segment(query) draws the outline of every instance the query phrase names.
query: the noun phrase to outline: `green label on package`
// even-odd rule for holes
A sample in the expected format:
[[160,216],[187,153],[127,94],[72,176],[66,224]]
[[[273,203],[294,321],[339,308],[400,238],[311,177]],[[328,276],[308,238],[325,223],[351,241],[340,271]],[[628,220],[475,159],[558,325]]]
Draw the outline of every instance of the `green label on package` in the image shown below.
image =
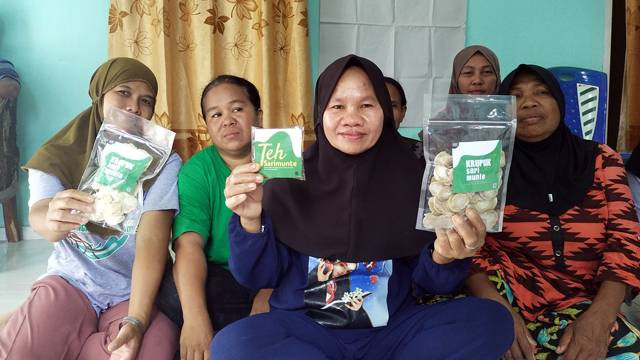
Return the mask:
[[502,147],[500,140],[493,140],[489,141],[460,142],[457,148],[452,149],[453,165],[453,182],[452,193],[462,193],[475,192],[498,189],[499,185],[500,167],[500,160]]
[[253,161],[261,165],[260,173],[267,178],[303,178],[302,145],[302,128],[274,129],[265,129],[253,128],[253,136],[252,147]]
[[115,152],[109,152],[104,156],[103,161],[97,172],[95,181],[101,185],[108,186],[116,190],[133,194],[136,188],[140,176],[149,165],[152,159],[150,156],[137,160],[127,157]]

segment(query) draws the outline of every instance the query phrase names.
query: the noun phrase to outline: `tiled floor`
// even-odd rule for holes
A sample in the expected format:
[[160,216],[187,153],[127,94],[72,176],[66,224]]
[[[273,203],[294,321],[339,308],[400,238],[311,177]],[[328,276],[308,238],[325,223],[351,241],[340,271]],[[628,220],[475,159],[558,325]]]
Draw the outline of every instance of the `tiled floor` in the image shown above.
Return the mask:
[[30,239],[15,243],[9,243],[5,241],[0,241],[0,313],[3,313],[16,307],[25,300],[29,292],[30,287],[35,280],[45,272],[47,264],[47,260],[53,248],[52,244],[42,239]]

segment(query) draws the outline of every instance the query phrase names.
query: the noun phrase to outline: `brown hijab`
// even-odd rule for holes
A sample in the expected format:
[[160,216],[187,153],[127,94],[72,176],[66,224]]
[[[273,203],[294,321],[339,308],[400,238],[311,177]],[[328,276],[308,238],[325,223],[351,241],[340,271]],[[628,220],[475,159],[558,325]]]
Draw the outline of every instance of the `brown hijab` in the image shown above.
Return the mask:
[[[279,240],[302,254],[352,262],[369,261],[417,255],[426,244],[434,239],[433,234],[416,230],[416,220],[424,162],[417,157],[395,129],[391,104],[382,73],[376,65],[367,59],[352,54],[334,61],[320,76],[317,82],[314,114],[316,141],[304,155],[306,181],[283,179],[270,180],[265,187],[264,207],[267,214],[271,216],[276,234]],[[324,112],[338,81],[348,67],[358,66],[368,75],[384,114],[383,129],[379,139],[372,148],[358,155],[348,155],[331,146],[324,133],[322,123]]]
[[91,106],[79,114],[42,146],[36,152],[30,160],[24,165],[23,169],[35,169],[58,177],[66,189],[73,189],[77,188],[89,159],[95,139],[102,124],[103,119],[102,100],[105,93],[123,83],[133,81],[142,81],[147,83],[155,96],[158,88],[156,79],[152,71],[145,65],[137,60],[130,58],[115,58],[109,60],[96,69],[90,81],[89,95],[92,101]]
[[470,58],[477,53],[479,53],[484,56],[491,65],[497,77],[496,86],[493,93],[497,93],[501,83],[499,62],[497,57],[493,51],[486,47],[479,45],[472,45],[461,50],[455,57],[453,63],[453,67],[449,94],[461,94],[458,84],[458,79],[463,68]]

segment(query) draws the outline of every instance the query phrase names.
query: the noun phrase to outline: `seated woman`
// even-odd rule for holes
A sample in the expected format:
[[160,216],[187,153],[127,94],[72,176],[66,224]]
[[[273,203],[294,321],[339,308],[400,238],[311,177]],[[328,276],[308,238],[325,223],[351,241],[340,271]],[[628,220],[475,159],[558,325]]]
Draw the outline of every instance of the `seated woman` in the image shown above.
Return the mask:
[[390,77],[384,77],[385,85],[390,97],[393,113],[394,122],[396,128],[399,128],[401,123],[404,119],[407,109],[407,101],[404,90],[401,85],[398,81]]
[[169,268],[158,299],[158,306],[181,327],[180,348],[181,358],[209,359],[209,346],[215,332],[232,322],[253,313],[268,311],[268,301],[269,290],[263,290],[256,298],[256,291],[245,288],[238,284],[228,270],[229,245],[228,240],[228,225],[232,212],[224,204],[224,190],[225,180],[236,166],[251,162],[251,126],[260,126],[262,117],[259,93],[256,87],[245,79],[230,75],[220,75],[206,85],[201,95],[201,109],[213,144],[195,154],[180,170],[178,185],[181,211],[174,218],[173,232],[176,261],[172,272]]
[[460,299],[431,306],[418,306],[413,300],[412,291],[447,293],[456,290],[467,276],[471,257],[484,242],[485,228],[476,212],[468,211],[469,222],[456,216],[456,230],[439,233],[435,243],[432,234],[414,229],[424,162],[418,159],[396,131],[389,97],[381,71],[370,60],[350,55],[337,60],[324,71],[317,83],[314,118],[317,140],[304,155],[306,181],[273,178],[265,185],[263,210],[263,177],[257,173],[258,164],[239,165],[229,176],[225,190],[226,203],[235,213],[229,225],[230,269],[240,283],[251,288],[275,287],[270,302],[271,312],[239,320],[218,333],[210,347],[214,359],[253,359],[258,353],[262,358],[297,359],[303,354],[306,359],[473,358],[496,359],[506,351],[512,342],[512,319],[496,302],[473,298]]
[[[472,45],[463,49],[454,57],[449,94],[476,95],[489,95],[496,94],[500,86],[500,68],[498,59],[494,52],[488,48],[480,45]],[[419,138],[423,140],[423,131],[419,131]]]
[[[407,101],[404,90],[398,81],[389,77],[384,77],[386,89],[387,89],[391,102],[395,127],[397,130],[404,119],[407,109]],[[413,151],[418,157],[423,158],[424,156],[423,147],[421,142],[412,138],[402,136],[402,140],[406,142],[413,150]]]
[[498,59],[494,52],[486,47],[478,45],[472,45],[463,49],[454,57],[452,74],[449,94],[489,95],[497,93],[500,86],[500,68]]
[[508,182],[503,231],[487,237],[487,242],[474,259],[474,273],[467,282],[471,294],[502,302],[513,314],[516,338],[505,358],[510,359],[554,359],[562,355],[563,360],[584,359],[601,359],[621,354],[640,352],[639,332],[617,313],[629,289],[635,294],[640,286],[638,224],[620,155],[608,147],[573,136],[564,124],[564,97],[558,83],[548,70],[534,65],[521,65],[502,82],[500,93],[514,95],[517,99],[517,114],[518,122],[512,163]]
[[35,231],[45,239],[54,243],[54,250],[49,260],[47,273],[35,282],[27,301],[15,311],[0,332],[0,359],[105,359],[109,358],[138,359],[171,359],[177,348],[177,329],[167,317],[153,309],[154,299],[161,280],[168,253],[169,236],[174,213],[178,209],[177,176],[181,163],[177,155],[172,155],[151,185],[144,184],[144,205],[138,228],[135,232],[113,233],[88,222],[87,214],[93,212],[93,197],[77,189],[105,114],[112,106],[148,119],[152,118],[158,84],[151,70],[137,60],[125,58],[114,58],[101,65],[92,76],[90,86],[91,106],[77,116],[38,150],[25,166],[29,173],[30,200],[29,221]]

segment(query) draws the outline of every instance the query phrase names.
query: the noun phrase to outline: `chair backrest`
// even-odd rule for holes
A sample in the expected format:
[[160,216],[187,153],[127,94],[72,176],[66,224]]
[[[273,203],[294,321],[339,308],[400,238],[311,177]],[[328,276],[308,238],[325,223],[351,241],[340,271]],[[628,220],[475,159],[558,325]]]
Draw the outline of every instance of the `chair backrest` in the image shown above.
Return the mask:
[[549,69],[554,75],[559,82],[565,98],[565,123],[575,135],[601,143],[606,143],[606,125],[607,83],[607,77],[605,73],[599,71],[581,68],[571,67],[553,67]]

